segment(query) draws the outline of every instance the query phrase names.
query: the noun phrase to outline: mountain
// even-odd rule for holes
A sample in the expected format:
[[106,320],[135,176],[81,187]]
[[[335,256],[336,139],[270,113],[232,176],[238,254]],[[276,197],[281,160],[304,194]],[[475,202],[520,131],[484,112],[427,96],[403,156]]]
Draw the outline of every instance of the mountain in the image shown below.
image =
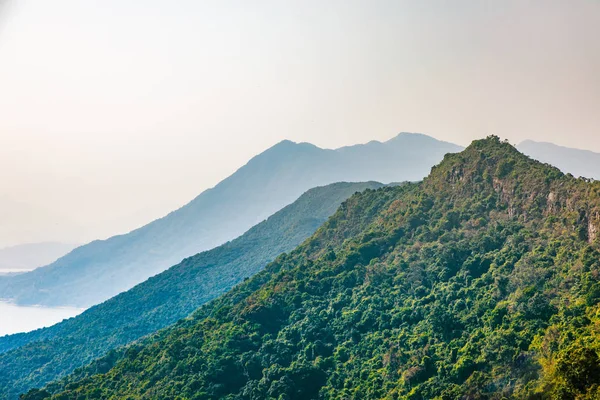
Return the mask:
[[20,271],[27,271],[50,263],[65,255],[76,247],[76,245],[64,243],[49,242],[24,244],[0,249],[0,272],[5,271],[15,272]]
[[32,390],[24,399],[67,399],[93,398],[280,399],[511,399],[592,399],[600,396],[600,183],[566,176],[558,169],[532,160],[495,136],[474,142],[462,153],[447,155],[423,182],[363,192],[350,198],[312,237],[290,253],[279,257],[261,272],[195,312],[191,317],[41,390]]
[[340,181],[364,181],[373,180],[385,182],[418,180],[425,176],[433,164],[442,159],[444,153],[461,150],[458,146],[418,134],[401,134],[385,143],[375,142],[333,150],[326,150],[307,143],[282,142],[255,157],[231,176],[213,188],[204,192],[187,205],[166,216],[130,233],[91,243],[78,248],[50,265],[19,276],[0,279],[0,298],[8,298],[20,304],[87,307],[101,302],[160,272],[188,256],[219,245],[240,235],[254,225],[293,201],[310,188]]
[[309,190],[293,203],[279,211],[238,238],[211,250],[196,255],[121,294],[70,319],[56,325],[29,333],[2,337],[0,343],[0,367],[0,399],[12,398],[33,386],[40,386],[65,375],[116,348],[169,325],[186,316],[201,305],[227,291],[242,280],[255,274],[279,254],[293,249],[312,234],[328,217],[334,213],[340,204],[355,192],[382,187],[378,182],[361,183],[337,183]]
[[519,150],[535,159],[545,163],[548,163],[557,167],[566,173],[570,173],[576,177],[585,177],[600,180],[600,153],[577,149],[559,146],[551,143],[539,142],[528,140],[518,145]]

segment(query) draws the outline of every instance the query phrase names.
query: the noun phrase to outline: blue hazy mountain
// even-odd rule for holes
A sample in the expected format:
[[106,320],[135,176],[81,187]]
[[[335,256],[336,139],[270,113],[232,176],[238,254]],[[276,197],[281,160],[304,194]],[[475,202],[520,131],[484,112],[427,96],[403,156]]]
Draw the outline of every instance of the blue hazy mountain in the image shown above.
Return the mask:
[[386,142],[372,142],[333,150],[323,149],[308,143],[281,142],[256,156],[232,175],[213,188],[205,191],[185,206],[132,232],[82,246],[52,264],[28,273],[0,279],[0,298],[10,299],[20,304],[33,304],[86,307],[99,303],[129,288],[162,271],[186,257],[217,246],[240,235],[251,227],[293,201],[310,188],[341,181],[378,181],[382,183],[420,180],[429,173],[431,167],[441,161],[445,153],[461,151],[461,147],[425,135],[404,133]]
[[569,173],[576,177],[583,177],[595,179],[600,179],[600,153],[596,153],[591,151],[565,147],[550,143],[527,140],[517,146],[519,150],[533,158],[542,162],[556,166],[564,172]]

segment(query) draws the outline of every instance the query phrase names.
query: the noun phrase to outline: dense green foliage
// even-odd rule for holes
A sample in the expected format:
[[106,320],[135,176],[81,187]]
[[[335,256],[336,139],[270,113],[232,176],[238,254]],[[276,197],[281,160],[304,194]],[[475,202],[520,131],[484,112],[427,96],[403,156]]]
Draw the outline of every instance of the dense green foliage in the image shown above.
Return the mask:
[[335,150],[322,149],[310,144],[284,141],[256,156],[245,165],[213,188],[206,190],[185,206],[132,232],[93,242],[78,248],[50,265],[14,277],[0,277],[0,298],[9,299],[20,304],[56,306],[73,306],[85,308],[98,304],[161,272],[185,258],[220,245],[239,236],[256,224],[294,201],[303,193],[312,188],[338,182],[380,181],[385,183],[421,180],[446,152],[459,151],[460,147],[420,134],[402,134],[384,143],[372,141],[366,144],[347,147]]
[[332,214],[342,202],[356,192],[381,187],[378,182],[362,183],[339,183],[309,190],[295,202],[254,227],[240,237],[215,249],[194,256],[122,294],[73,318],[51,327],[24,334],[14,335],[0,338],[0,351],[15,349],[0,355],[0,398],[12,398],[32,387],[43,385],[69,373],[111,350],[171,324],[184,317],[204,303],[225,292],[244,279],[255,274],[280,253],[291,250],[312,234]]
[[193,316],[110,358],[102,359],[71,377],[24,396],[26,400],[51,397],[55,399],[220,399],[492,399],[515,398],[544,399],[591,399],[600,397],[600,258],[598,234],[600,227],[600,184],[572,178],[554,168],[529,159],[495,137],[475,142],[461,154],[448,155],[422,183],[364,192],[351,197],[311,238],[289,254],[280,256],[263,271],[197,311]]

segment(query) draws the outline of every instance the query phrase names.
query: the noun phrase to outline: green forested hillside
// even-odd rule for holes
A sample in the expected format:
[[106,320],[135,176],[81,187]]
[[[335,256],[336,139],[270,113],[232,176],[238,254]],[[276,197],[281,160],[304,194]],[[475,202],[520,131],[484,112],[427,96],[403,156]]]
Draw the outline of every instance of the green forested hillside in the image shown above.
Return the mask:
[[246,278],[253,275],[282,252],[291,250],[312,234],[337,208],[342,202],[356,192],[381,187],[378,182],[361,183],[338,183],[309,190],[296,201],[254,227],[240,237],[217,248],[194,256],[122,294],[73,318],[51,327],[24,334],[0,337],[0,362],[0,398],[13,398],[32,387],[43,385],[69,373],[111,350],[164,327],[184,317],[204,303],[218,296]]
[[557,169],[531,160],[495,137],[474,142],[464,152],[447,156],[422,183],[364,192],[353,196],[308,240],[290,254],[280,256],[261,273],[201,308],[190,318],[110,358],[106,358],[66,380],[27,394],[24,399],[54,398],[59,399],[99,398],[104,399],[381,399],[592,399],[600,397],[600,258],[598,233],[600,228],[600,184],[564,175]]

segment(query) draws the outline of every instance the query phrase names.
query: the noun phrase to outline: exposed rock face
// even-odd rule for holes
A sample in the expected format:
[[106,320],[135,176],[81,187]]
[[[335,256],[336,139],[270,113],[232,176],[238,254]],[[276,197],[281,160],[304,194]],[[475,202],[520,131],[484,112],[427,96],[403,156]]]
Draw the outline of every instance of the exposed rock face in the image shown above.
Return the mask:
[[593,243],[596,239],[598,235],[600,220],[600,212],[597,211],[593,211],[588,218],[588,226],[587,230],[588,234],[588,239],[589,243]]
[[558,197],[554,192],[550,192],[547,197],[547,202],[548,214],[550,214],[557,211],[560,206],[560,202],[558,201]]

